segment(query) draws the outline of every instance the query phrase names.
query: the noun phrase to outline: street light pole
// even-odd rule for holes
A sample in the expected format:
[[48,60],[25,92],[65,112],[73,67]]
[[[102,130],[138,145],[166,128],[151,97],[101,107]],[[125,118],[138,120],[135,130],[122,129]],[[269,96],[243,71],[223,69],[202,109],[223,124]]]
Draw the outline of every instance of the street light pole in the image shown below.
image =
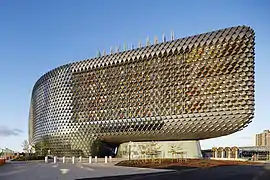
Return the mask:
[[5,147],[5,153],[4,158],[7,159],[7,147]]

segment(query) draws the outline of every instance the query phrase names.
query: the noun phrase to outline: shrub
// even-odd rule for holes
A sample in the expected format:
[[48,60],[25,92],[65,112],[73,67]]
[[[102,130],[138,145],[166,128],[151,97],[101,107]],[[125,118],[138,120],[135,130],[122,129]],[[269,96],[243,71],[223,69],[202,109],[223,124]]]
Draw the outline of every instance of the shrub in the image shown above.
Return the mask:
[[45,158],[45,156],[20,156],[12,160],[15,161],[22,161],[37,160],[44,160]]

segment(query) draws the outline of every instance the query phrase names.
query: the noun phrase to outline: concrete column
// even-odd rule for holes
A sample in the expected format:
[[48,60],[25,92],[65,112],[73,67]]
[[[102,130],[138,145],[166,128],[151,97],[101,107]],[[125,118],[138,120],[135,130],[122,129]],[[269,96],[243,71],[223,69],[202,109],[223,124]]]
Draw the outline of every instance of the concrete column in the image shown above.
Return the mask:
[[218,153],[216,149],[214,153],[214,158],[217,158],[218,157]]
[[72,160],[72,164],[76,163],[75,162],[75,157],[73,155]]
[[231,157],[231,150],[229,150],[228,153],[228,159],[232,158]]
[[235,159],[238,159],[238,149],[236,149],[235,152]]
[[98,160],[96,155],[95,158],[95,163],[98,163]]
[[89,160],[89,164],[93,163],[92,162],[92,157],[90,155]]
[[112,163],[112,156],[109,156],[109,162]]
[[108,159],[106,155],[105,158],[105,163],[108,163]]
[[82,157],[80,155],[79,160],[81,164],[82,162]]
[[224,158],[224,150],[222,150],[221,154],[221,158]]
[[57,158],[58,157],[54,156],[54,164],[56,164]]
[[65,163],[65,156],[63,156],[63,163]]
[[45,156],[45,163],[48,163],[48,156]]

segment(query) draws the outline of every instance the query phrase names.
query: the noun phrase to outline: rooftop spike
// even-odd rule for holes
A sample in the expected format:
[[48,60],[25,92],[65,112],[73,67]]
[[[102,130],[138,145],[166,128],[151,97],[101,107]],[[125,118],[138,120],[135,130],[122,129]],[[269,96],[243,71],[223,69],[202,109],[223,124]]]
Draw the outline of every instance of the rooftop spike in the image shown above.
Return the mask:
[[154,43],[155,45],[158,44],[158,37],[156,35],[154,38]]
[[138,43],[138,48],[141,48],[142,46],[141,40],[139,40]]
[[101,53],[98,49],[97,53],[97,57],[101,57]]
[[174,39],[174,31],[172,29],[171,34],[171,41],[175,40]]
[[104,49],[103,51],[103,56],[107,55],[106,54],[106,51]]
[[119,53],[120,49],[120,48],[119,44],[116,48],[116,53]]
[[164,33],[162,35],[162,42],[166,42],[166,37]]
[[113,49],[114,48],[110,47],[110,54],[113,54]]
[[124,51],[126,51],[127,50],[127,46],[125,41],[124,46]]
[[148,36],[146,39],[146,46],[149,46],[150,44],[150,38]]

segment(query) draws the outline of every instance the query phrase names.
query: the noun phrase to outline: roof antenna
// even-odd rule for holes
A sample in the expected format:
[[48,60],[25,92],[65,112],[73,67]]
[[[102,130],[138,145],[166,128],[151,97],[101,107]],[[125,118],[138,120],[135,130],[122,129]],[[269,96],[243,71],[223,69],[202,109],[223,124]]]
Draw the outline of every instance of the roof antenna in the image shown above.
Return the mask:
[[146,46],[149,46],[150,44],[150,38],[148,36],[146,39]]
[[119,53],[120,49],[120,48],[119,44],[116,48],[116,53]]
[[162,35],[162,41],[165,42],[166,42],[166,37],[164,33]]
[[141,40],[139,40],[138,43],[138,48],[141,48],[142,46]]
[[97,57],[101,57],[101,54],[99,50],[97,52]]
[[110,54],[113,54],[113,49],[114,48],[110,47]]
[[127,50],[127,46],[125,41],[124,46],[124,51],[126,51]]
[[154,43],[155,45],[158,44],[158,37],[156,35],[154,38]]
[[171,41],[174,41],[174,31],[172,29],[171,34]]

